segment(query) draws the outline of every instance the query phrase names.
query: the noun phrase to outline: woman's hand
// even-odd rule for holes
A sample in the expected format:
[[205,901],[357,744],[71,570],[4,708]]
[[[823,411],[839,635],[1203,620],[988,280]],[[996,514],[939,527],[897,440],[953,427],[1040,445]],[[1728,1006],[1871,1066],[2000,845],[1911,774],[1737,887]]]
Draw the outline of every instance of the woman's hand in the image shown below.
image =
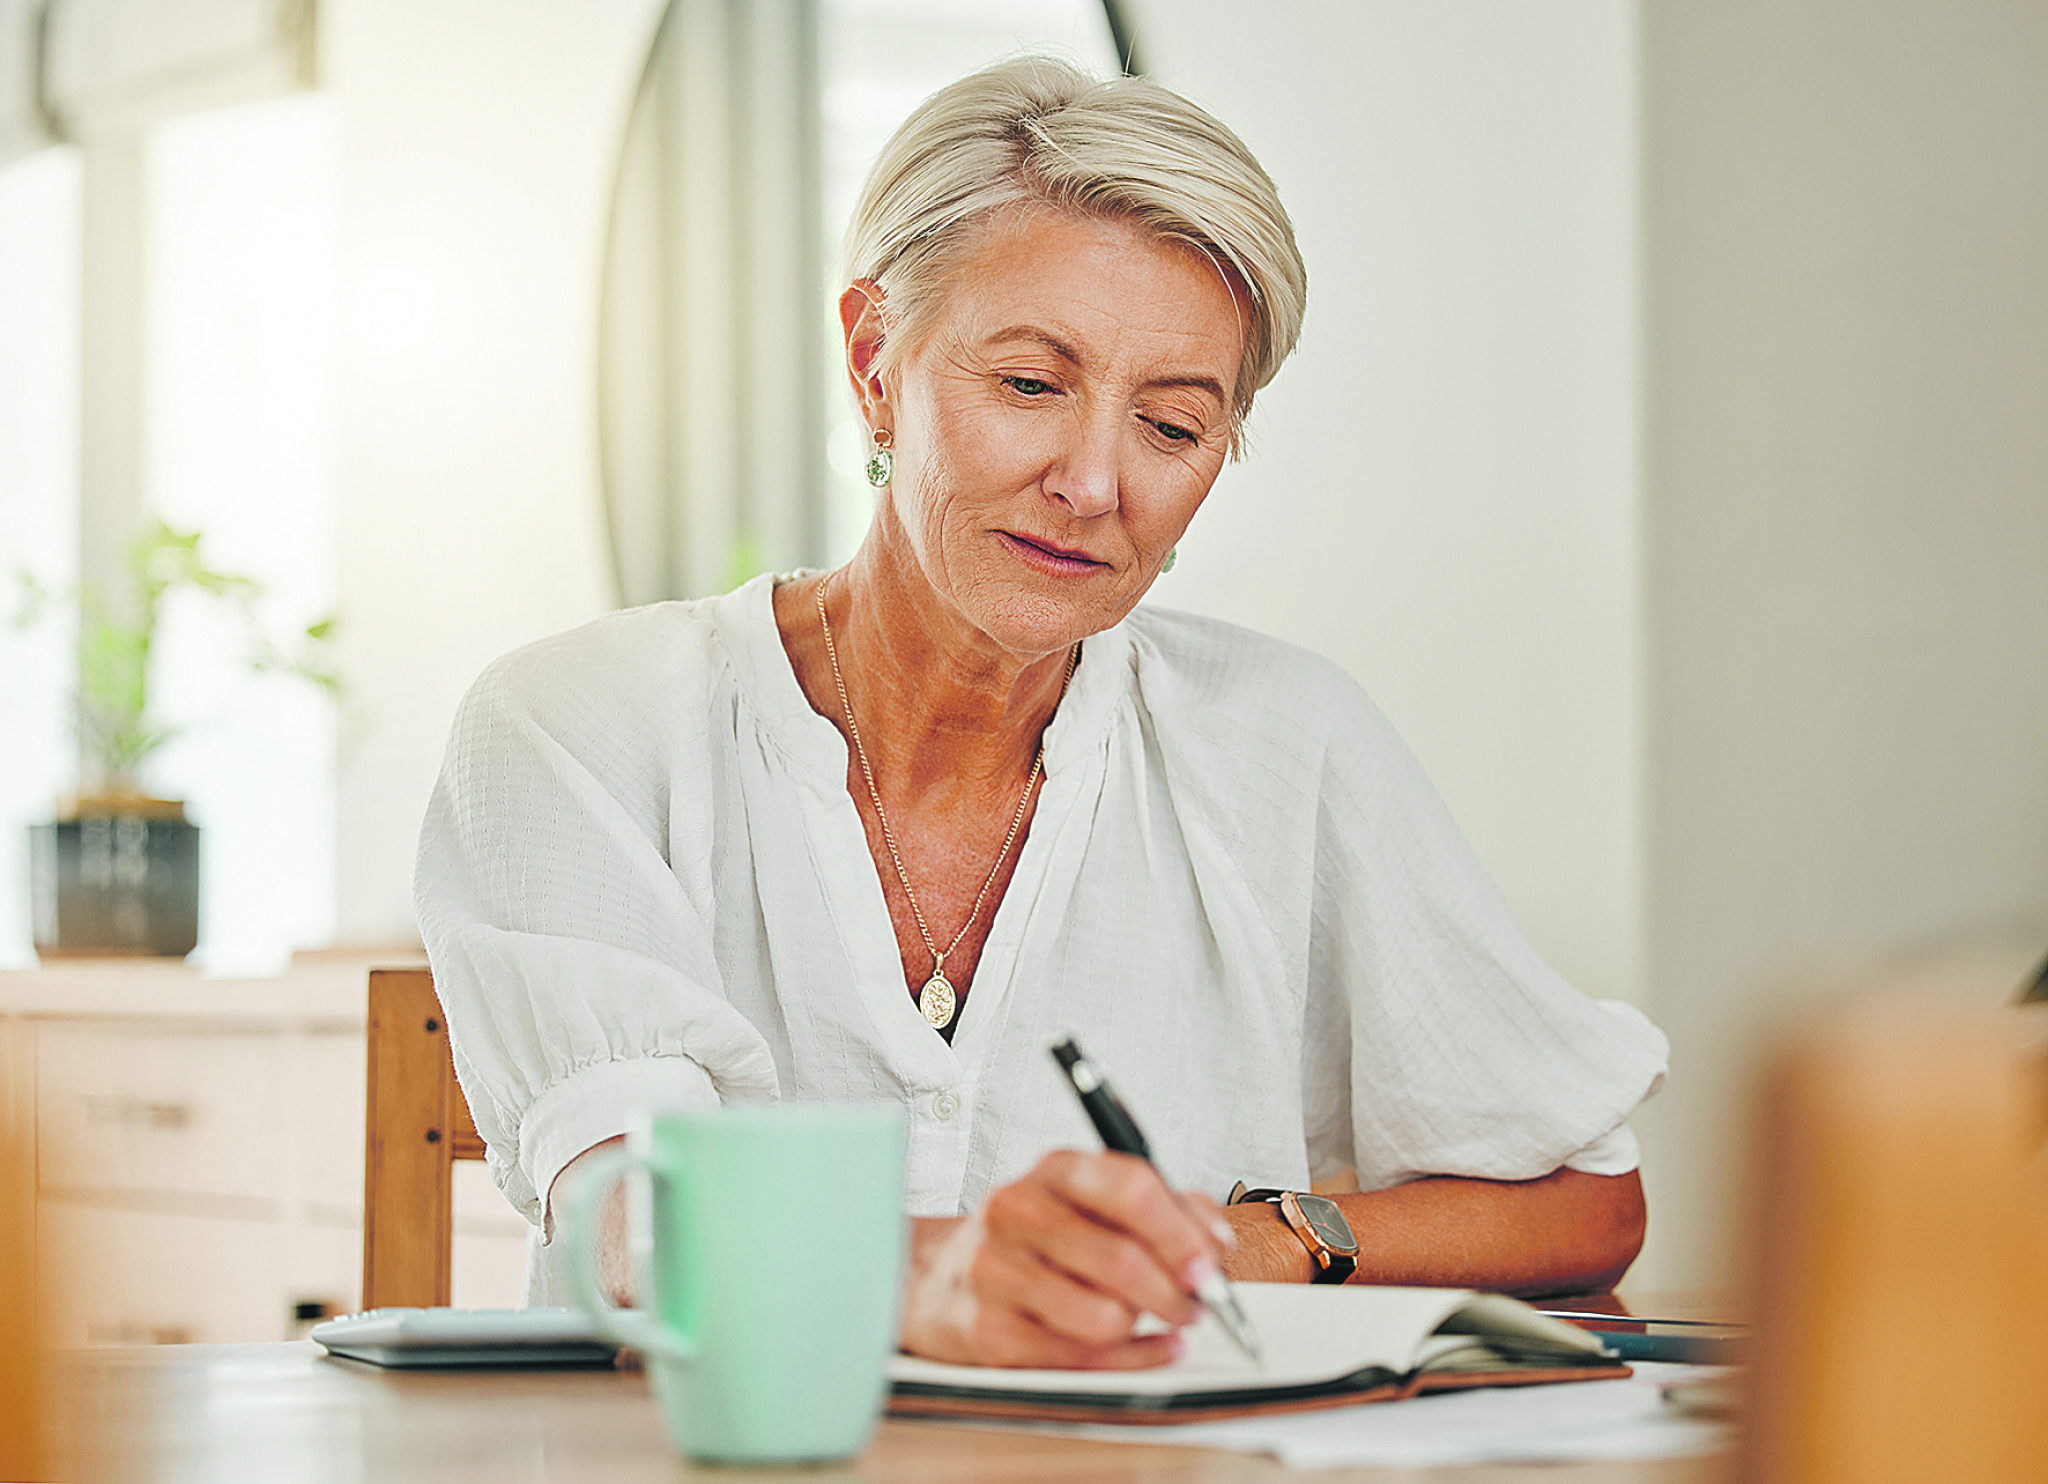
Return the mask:
[[972,1216],[915,1221],[902,1338],[903,1349],[941,1361],[1019,1367],[1138,1369],[1167,1362],[1182,1348],[1178,1332],[1133,1337],[1138,1315],[1148,1312],[1175,1326],[1189,1324],[1202,1312],[1194,1290],[1216,1268],[1231,1234],[1215,1204],[1200,1194],[1171,1192],[1150,1163],[1123,1154],[1058,1151],[1045,1156],[1025,1178],[994,1191]]

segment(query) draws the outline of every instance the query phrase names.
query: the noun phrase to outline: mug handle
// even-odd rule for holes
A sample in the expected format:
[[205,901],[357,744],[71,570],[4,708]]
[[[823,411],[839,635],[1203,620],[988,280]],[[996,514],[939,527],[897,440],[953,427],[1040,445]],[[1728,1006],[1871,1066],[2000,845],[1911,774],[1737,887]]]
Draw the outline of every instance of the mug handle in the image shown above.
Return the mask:
[[688,1362],[695,1358],[696,1346],[649,1308],[618,1308],[608,1303],[597,1278],[594,1241],[602,1202],[619,1180],[636,1168],[656,1175],[650,1160],[639,1152],[613,1150],[593,1162],[571,1208],[568,1226],[570,1269],[577,1296],[599,1332],[611,1341],[666,1360]]

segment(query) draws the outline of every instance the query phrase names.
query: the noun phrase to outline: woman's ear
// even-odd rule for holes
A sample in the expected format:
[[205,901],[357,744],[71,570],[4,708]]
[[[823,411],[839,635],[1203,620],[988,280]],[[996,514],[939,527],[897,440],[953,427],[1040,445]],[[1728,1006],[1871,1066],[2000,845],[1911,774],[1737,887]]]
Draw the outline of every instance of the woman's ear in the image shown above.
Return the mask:
[[887,412],[888,393],[878,367],[886,335],[886,296],[879,284],[870,279],[858,279],[841,294],[838,303],[845,347],[847,375],[869,426],[887,426],[891,421]]

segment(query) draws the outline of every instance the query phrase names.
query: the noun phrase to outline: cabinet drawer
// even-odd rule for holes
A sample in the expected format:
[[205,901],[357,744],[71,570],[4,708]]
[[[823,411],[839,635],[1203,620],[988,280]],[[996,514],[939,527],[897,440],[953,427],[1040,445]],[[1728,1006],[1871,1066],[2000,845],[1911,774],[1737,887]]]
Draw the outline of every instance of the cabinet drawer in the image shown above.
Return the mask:
[[38,1251],[49,1256],[51,1291],[45,1316],[46,1341],[60,1347],[162,1343],[270,1341],[292,1337],[290,1301],[280,1280],[280,1229],[272,1224],[172,1214],[83,1207],[45,1201],[38,1210]]
[[[240,1216],[259,1218],[274,1211],[292,1125],[278,1038],[274,1034],[207,1031],[197,1033],[91,1025],[42,1027],[37,1038],[38,1183],[46,1190],[105,1189],[168,1191],[227,1198]],[[295,1099],[310,1090],[292,1088]]]

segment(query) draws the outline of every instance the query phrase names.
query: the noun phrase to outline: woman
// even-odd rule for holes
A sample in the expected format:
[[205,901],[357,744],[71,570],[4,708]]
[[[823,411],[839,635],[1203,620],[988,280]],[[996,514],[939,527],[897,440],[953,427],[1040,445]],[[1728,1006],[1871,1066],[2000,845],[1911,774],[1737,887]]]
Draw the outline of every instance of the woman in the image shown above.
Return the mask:
[[[498,661],[465,701],[422,840],[417,898],[462,1077],[500,1185],[538,1229],[529,1298],[557,1297],[550,1214],[560,1181],[647,1105],[774,1097],[888,1101],[909,1114],[913,1253],[902,1342],[937,1358],[1019,1365],[1147,1366],[1174,1353],[1174,1334],[1132,1334],[1142,1311],[1184,1325],[1214,1265],[1242,1278],[1356,1277],[1554,1292],[1611,1283],[1635,1256],[1644,1217],[1627,1117],[1663,1076],[1664,1039],[1635,1012],[1579,997],[1531,952],[1406,751],[1354,683],[1312,655],[1210,620],[1137,609],[1238,442],[1246,411],[1295,343],[1306,279],[1272,183],[1226,128],[1158,86],[1024,58],[973,76],[929,99],[882,152],[849,233],[849,286],[838,301],[849,380],[875,444],[876,518],[860,552],[839,572],[758,579],[722,598],[621,612]],[[1070,1031],[1116,1079],[1181,1195],[1140,1161],[1101,1152],[1046,1048]],[[1359,1251],[1333,1254],[1266,1203],[1214,1204],[1237,1181],[1295,1191],[1352,1171],[1362,1191],[1338,1198]]]

